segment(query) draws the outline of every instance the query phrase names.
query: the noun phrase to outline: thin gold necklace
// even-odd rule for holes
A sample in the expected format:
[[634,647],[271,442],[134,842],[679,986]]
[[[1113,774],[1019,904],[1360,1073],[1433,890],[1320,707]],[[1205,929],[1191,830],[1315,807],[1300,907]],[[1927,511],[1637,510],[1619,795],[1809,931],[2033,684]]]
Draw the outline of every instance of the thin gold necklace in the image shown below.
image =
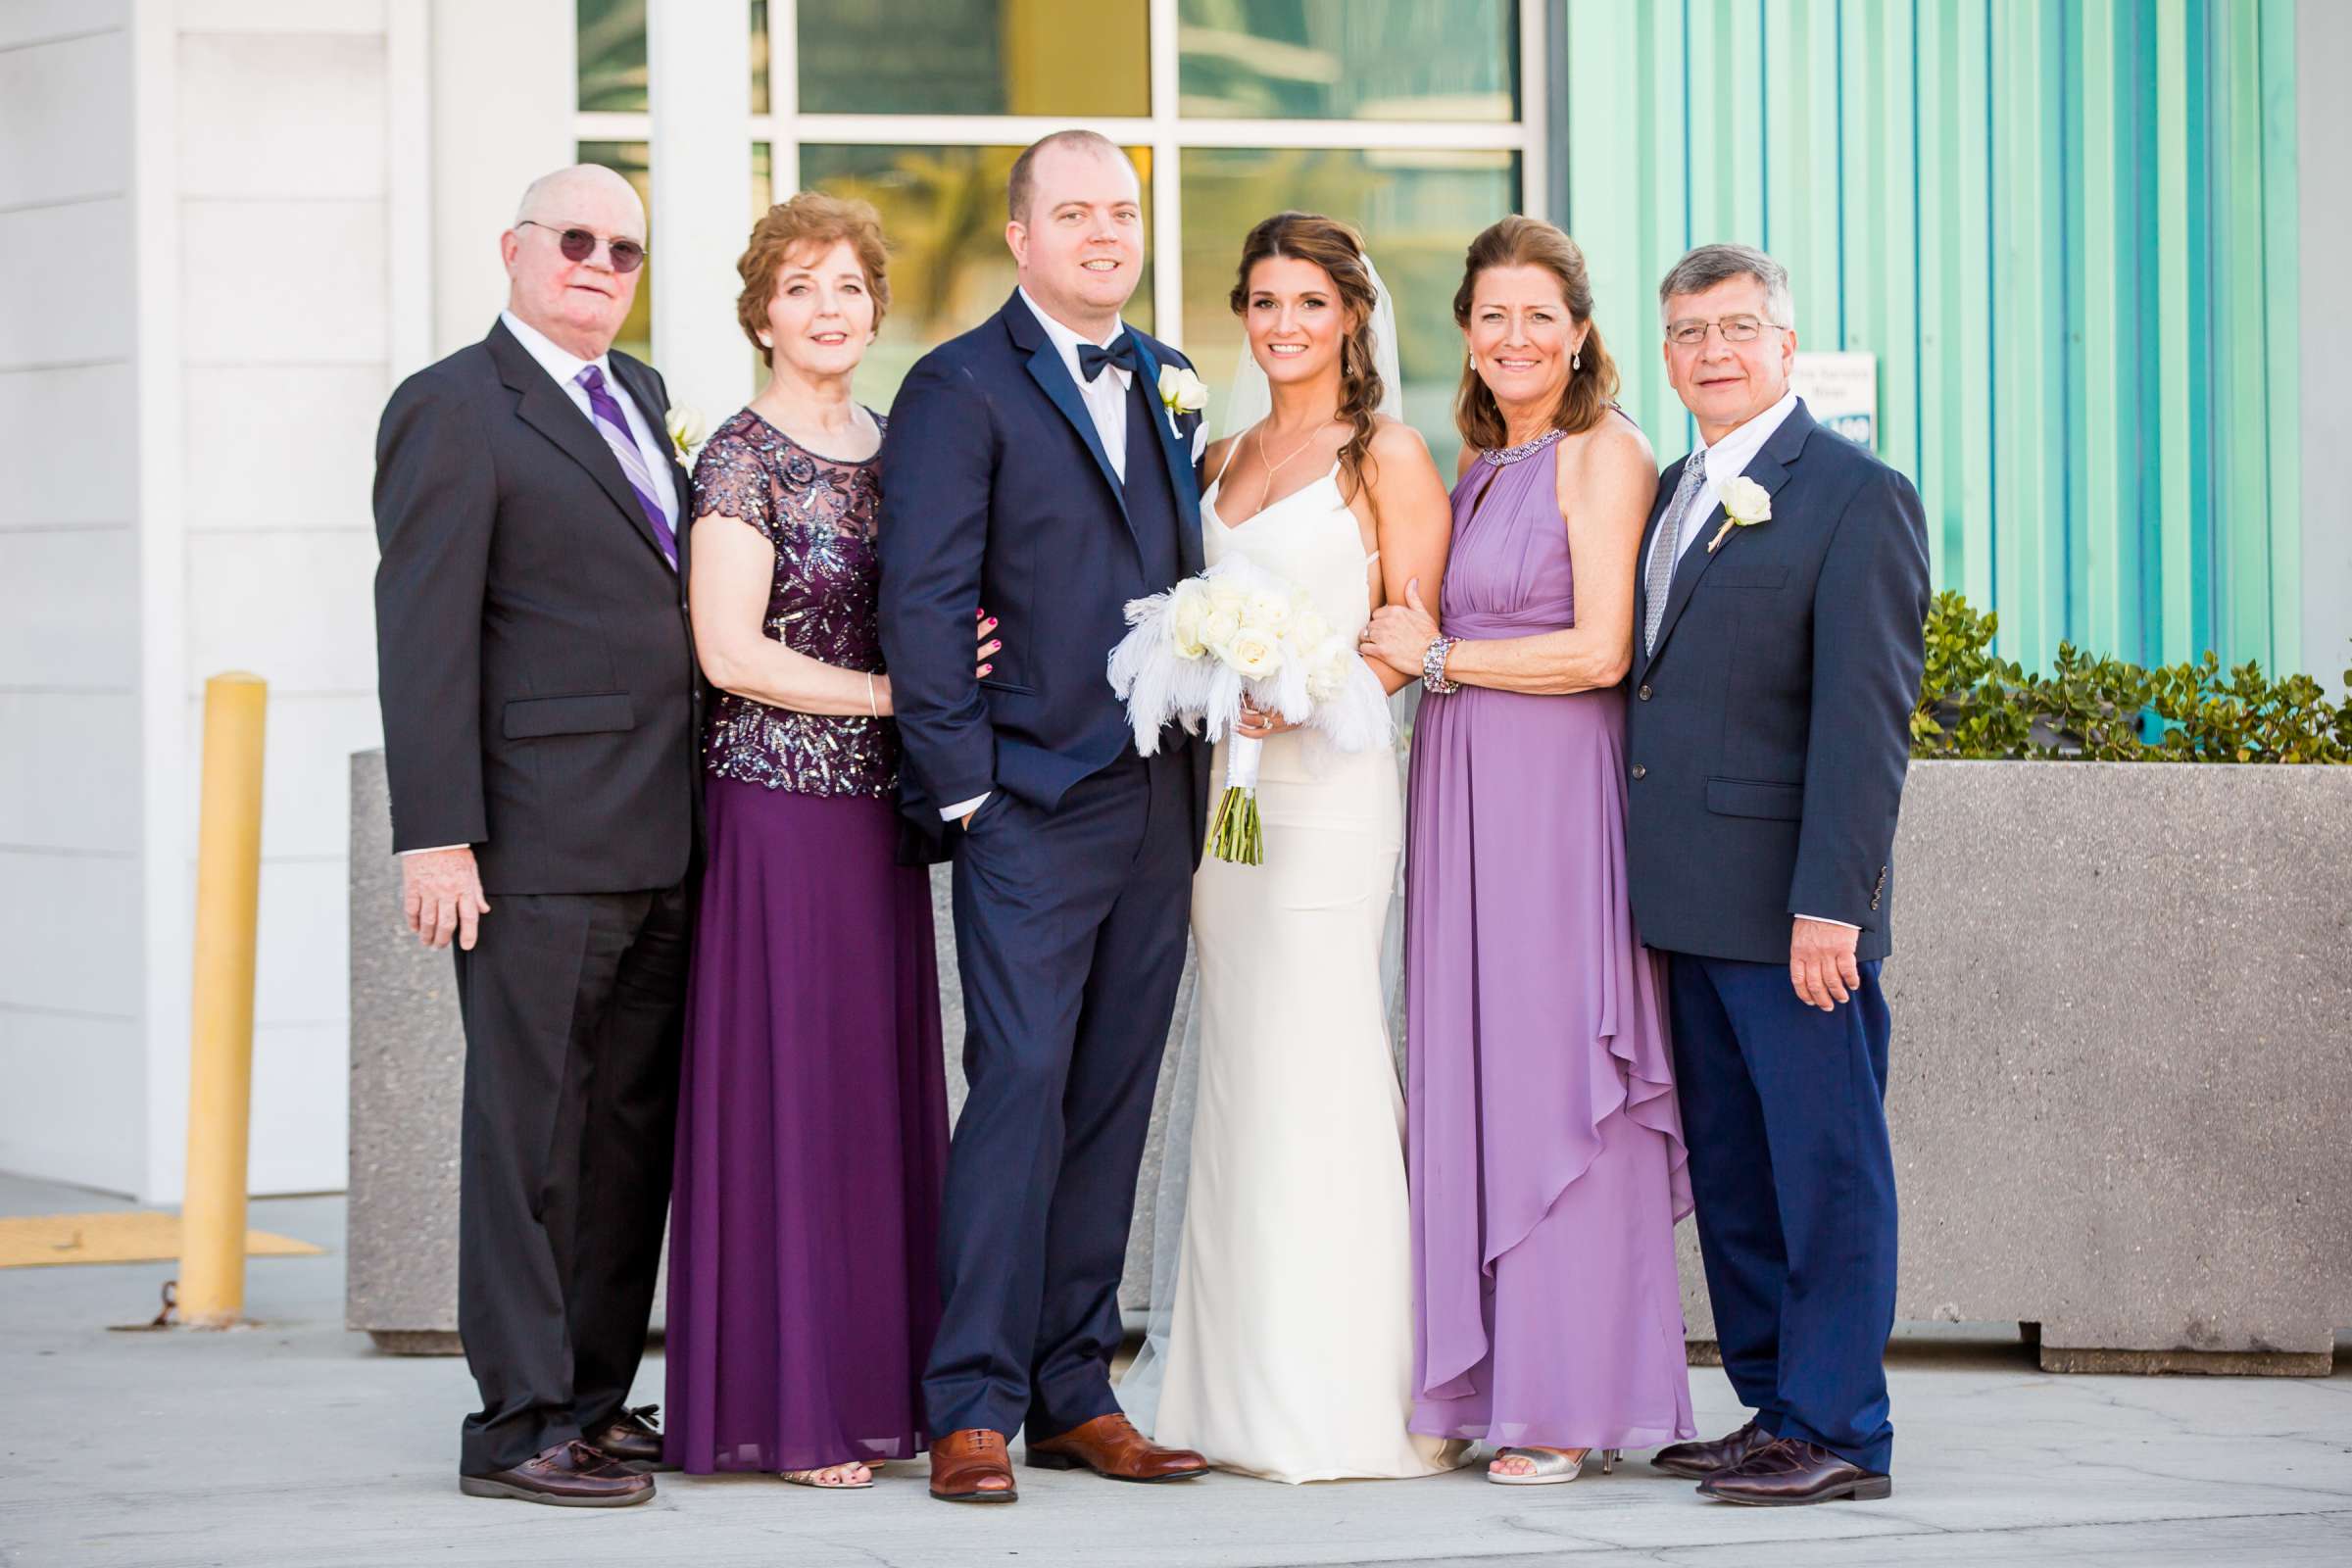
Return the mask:
[[[1261,512],[1268,506],[1273,479],[1280,468],[1314,445],[1319,436],[1321,429],[1336,421],[1336,416],[1314,426],[1305,439],[1280,462],[1267,467],[1259,507],[1254,511]],[[1265,422],[1261,422],[1256,429],[1256,441],[1262,465],[1268,462],[1264,440]]]

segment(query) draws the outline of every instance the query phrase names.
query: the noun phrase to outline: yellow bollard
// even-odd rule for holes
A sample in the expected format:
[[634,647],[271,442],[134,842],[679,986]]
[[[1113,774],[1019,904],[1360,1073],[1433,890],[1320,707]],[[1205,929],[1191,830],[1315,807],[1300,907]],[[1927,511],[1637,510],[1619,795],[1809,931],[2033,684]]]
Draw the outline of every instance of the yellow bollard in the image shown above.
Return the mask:
[[232,672],[214,676],[206,683],[192,1002],[188,1139],[177,1302],[180,1320],[191,1327],[223,1328],[238,1321],[243,1302],[255,969],[267,682],[252,673]]

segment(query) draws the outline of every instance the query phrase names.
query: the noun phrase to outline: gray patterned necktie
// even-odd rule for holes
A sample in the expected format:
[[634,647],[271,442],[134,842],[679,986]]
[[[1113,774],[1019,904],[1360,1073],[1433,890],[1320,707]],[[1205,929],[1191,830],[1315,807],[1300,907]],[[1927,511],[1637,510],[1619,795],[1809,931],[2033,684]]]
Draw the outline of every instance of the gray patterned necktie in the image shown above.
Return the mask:
[[1705,447],[1694,449],[1685,466],[1675,493],[1653,540],[1645,580],[1646,604],[1643,653],[1653,652],[1677,563],[1682,552],[1682,533],[1686,520],[1705,483]]

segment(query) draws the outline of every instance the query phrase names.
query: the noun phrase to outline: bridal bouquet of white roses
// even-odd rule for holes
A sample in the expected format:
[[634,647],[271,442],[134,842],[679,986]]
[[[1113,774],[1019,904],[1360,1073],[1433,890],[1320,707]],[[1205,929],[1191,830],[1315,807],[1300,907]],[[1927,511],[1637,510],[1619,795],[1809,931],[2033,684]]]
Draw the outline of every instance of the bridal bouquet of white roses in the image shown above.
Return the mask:
[[1212,817],[1208,849],[1219,859],[1254,865],[1263,862],[1263,835],[1255,794],[1262,741],[1236,734],[1246,698],[1252,708],[1318,734],[1337,751],[1352,753],[1383,745],[1393,737],[1386,692],[1344,636],[1319,613],[1304,591],[1238,555],[1164,593],[1127,603],[1123,613],[1131,629],[1109,656],[1108,674],[1115,693],[1125,704],[1140,755],[1152,756],[1167,723],[1180,721],[1191,733],[1229,737],[1226,783]]

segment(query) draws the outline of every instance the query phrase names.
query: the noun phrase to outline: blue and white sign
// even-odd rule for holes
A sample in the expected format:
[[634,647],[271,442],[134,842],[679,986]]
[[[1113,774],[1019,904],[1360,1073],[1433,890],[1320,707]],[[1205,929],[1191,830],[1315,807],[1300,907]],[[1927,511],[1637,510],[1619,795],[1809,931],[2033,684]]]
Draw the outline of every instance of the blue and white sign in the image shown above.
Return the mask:
[[1847,352],[1800,352],[1796,355],[1790,383],[1820,423],[1867,448],[1876,451],[1878,402],[1877,393],[1877,359],[1874,354]]

